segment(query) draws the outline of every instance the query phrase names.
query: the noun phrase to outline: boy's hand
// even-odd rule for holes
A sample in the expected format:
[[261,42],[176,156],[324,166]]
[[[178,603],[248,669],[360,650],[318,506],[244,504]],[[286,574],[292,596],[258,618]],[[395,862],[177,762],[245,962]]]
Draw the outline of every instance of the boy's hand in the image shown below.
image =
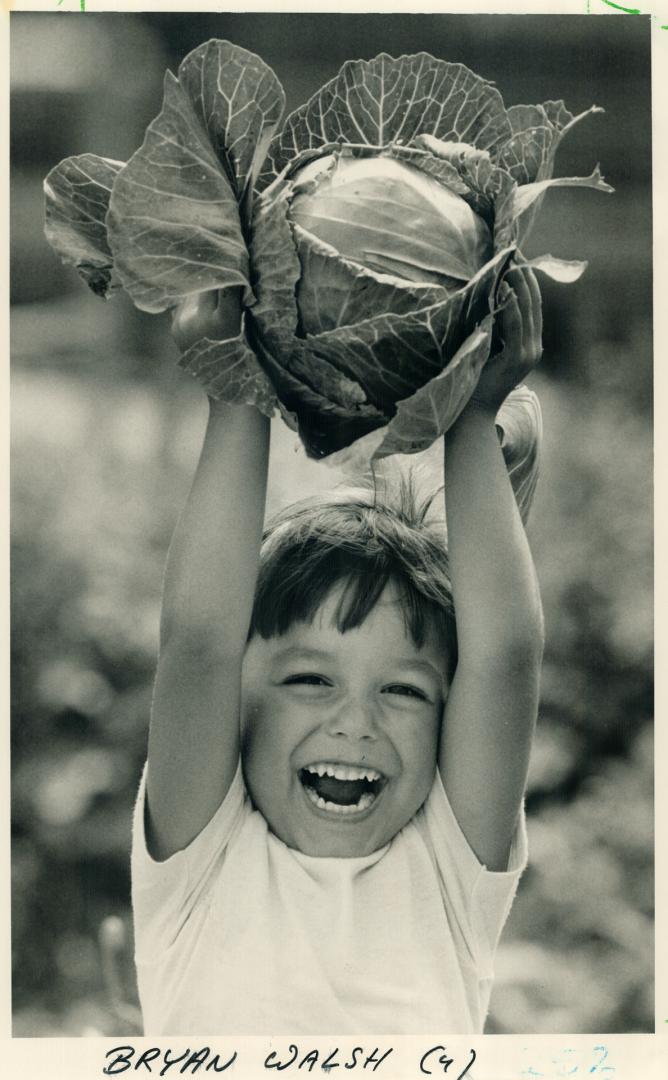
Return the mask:
[[239,336],[241,326],[241,288],[229,288],[222,290],[216,290],[198,293],[189,297],[174,309],[171,328],[172,334],[180,350],[185,352],[198,341],[205,338],[215,341],[222,341]]
[[516,267],[507,273],[499,289],[499,300],[503,305],[495,323],[495,335],[502,343],[501,350],[490,356],[482,371],[471,400],[496,412],[510,392],[516,387],[537,364],[542,354],[542,305],[540,291],[533,271],[529,268]]

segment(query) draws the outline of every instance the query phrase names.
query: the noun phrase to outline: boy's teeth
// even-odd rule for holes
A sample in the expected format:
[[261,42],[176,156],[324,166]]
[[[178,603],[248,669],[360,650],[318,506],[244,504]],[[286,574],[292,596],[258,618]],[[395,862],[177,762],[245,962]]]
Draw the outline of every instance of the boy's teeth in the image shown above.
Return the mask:
[[307,766],[307,771],[323,776],[327,775],[340,780],[357,780],[366,779],[370,781],[375,781],[381,779],[381,774],[376,770],[372,768],[323,762],[319,762],[311,765]]
[[326,800],[313,789],[309,786],[305,786],[305,790],[310,800],[320,809],[343,815],[357,813],[367,809],[375,800],[376,796],[374,793],[368,792],[363,793],[357,803],[347,805],[334,803]]

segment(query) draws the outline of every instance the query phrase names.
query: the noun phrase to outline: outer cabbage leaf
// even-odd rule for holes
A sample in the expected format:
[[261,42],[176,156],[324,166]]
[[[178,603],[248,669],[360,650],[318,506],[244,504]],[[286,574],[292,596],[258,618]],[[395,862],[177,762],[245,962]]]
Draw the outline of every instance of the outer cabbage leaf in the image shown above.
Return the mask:
[[586,269],[588,264],[583,260],[566,260],[548,254],[527,260],[523,258],[516,260],[518,264],[538,271],[563,284],[570,284],[579,279]]
[[[497,160],[517,182],[518,188],[514,196],[504,198],[501,213],[504,241],[513,239],[520,243],[526,239],[534,223],[545,188],[535,188],[535,184],[548,181],[552,176],[557,149],[566,133],[589,114],[604,112],[600,107],[594,106],[575,117],[565,107],[563,101],[549,101],[540,106],[520,105],[511,107],[507,112],[514,134],[501,150]],[[613,191],[601,181],[602,186],[587,182],[593,178],[576,178],[581,186],[598,186],[598,190]],[[508,228],[508,220],[503,220],[507,210],[514,221],[512,228]],[[535,189],[529,196],[525,189]],[[572,179],[566,179],[566,184],[572,183]]]
[[509,171],[518,184],[526,184],[549,178],[552,174],[556,152],[565,134],[576,124],[590,114],[604,112],[599,106],[594,106],[576,116],[569,112],[562,101],[549,101],[541,105],[517,105],[509,107],[507,114],[511,127],[511,137],[497,153],[496,157],[499,164]]
[[291,183],[283,178],[271,190],[256,200],[254,207],[249,250],[253,273],[252,284],[256,300],[252,310],[252,319],[257,325],[260,335],[270,343],[276,336],[295,335],[298,327],[298,312],[295,293],[301,270],[287,215],[291,190]]
[[543,107],[539,105],[518,105],[508,108],[508,117],[511,123],[512,133],[511,137],[501,150],[497,158],[498,162],[512,177],[519,184],[527,184],[550,175],[557,146],[561,138],[559,130],[551,123]]
[[119,284],[114,273],[113,258],[108,241],[105,221],[113,182],[124,163],[90,154],[84,154],[62,160],[44,179],[45,205],[45,233],[48,241],[66,263],[74,265],[86,283],[96,295],[105,297]]
[[180,357],[179,366],[198,380],[210,397],[235,404],[253,405],[270,418],[274,413],[277,402],[274,390],[242,332],[238,337],[221,341],[203,339],[196,343]]
[[175,304],[194,292],[237,285],[245,286],[247,304],[252,302],[244,224],[250,212],[249,193],[284,106],[284,92],[272,70],[257,56],[225,41],[209,41],[188,55],[179,68],[179,78],[166,74],[162,110],[147,130],[144,143],[120,173],[113,188],[108,219],[110,240],[122,282],[140,309],[157,312]]
[[385,430],[385,435],[373,457],[379,458],[398,453],[414,453],[426,449],[453,424],[475,389],[481,370],[489,355],[492,337],[493,317],[489,314],[464,342],[443,370],[408,398],[399,402],[396,414]]
[[236,196],[185,91],[170,72],[166,73],[162,111],[147,128],[144,143],[119,173],[113,187],[107,220],[109,239],[119,277],[138,308],[157,314],[196,292],[231,286],[248,286],[248,255],[242,234]]
[[215,153],[223,167],[240,204],[244,202],[247,192],[252,189],[285,106],[284,91],[274,72],[260,57],[227,41],[212,39],[188,54],[179,67],[179,81],[193,105],[194,111],[208,135]]
[[299,151],[335,142],[368,144],[379,148],[395,142],[409,143],[419,134],[428,133],[440,139],[466,143],[490,151],[508,141],[511,130],[501,96],[495,88],[464,66],[439,60],[425,53],[393,58],[384,53],[369,61],[350,61],[343,65],[338,75],[319,90],[306,104],[289,115],[280,133],[272,140],[267,163],[258,180],[259,188],[265,187]]
[[513,197],[514,214],[519,218],[528,209],[549,189],[555,187],[589,187],[605,193],[612,193],[614,190],[602,177],[598,164],[589,177],[560,177],[539,181],[516,188]]
[[[549,100],[542,103],[542,107],[549,121],[562,133],[574,123],[581,119],[586,113],[576,116],[567,109],[563,100]],[[600,107],[594,106],[589,111],[602,111]]]

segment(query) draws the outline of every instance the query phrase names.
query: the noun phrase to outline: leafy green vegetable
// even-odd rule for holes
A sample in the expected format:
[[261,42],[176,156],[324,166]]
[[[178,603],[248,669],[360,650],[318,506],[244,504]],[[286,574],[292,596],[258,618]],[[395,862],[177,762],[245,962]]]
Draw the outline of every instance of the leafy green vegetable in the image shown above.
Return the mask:
[[114,178],[123,167],[123,163],[89,154],[66,159],[50,172],[44,182],[46,201],[45,232],[48,240],[65,262],[73,264],[91,289],[99,296],[106,296],[118,283],[113,270],[113,257],[108,241],[105,221]]
[[[244,318],[240,336],[221,343],[203,339],[180,362],[215,397],[254,404],[268,415],[277,407],[313,456],[379,456],[423,450],[449,427],[468,400],[490,351],[498,285],[509,266],[527,264],[561,282],[576,281],[586,264],[545,255],[526,262],[520,251],[547,191],[557,185],[611,191],[597,168],[587,177],[553,178],[554,158],[563,136],[578,121],[560,101],[506,108],[498,90],[466,68],[424,54],[346,62],[337,76],[281,123],[285,96],[276,76],[259,57],[225,41],[211,40],[188,54],[175,76],[166,73],[162,111],[148,127],[144,142],[125,166],[89,155],[64,160],[45,181],[48,239],[100,295],[120,282],[140,309],[158,313],[206,290],[243,287]],[[535,466],[527,439],[539,429],[534,399],[519,392],[508,406],[506,453],[510,464],[515,439],[516,489],[529,490]]]

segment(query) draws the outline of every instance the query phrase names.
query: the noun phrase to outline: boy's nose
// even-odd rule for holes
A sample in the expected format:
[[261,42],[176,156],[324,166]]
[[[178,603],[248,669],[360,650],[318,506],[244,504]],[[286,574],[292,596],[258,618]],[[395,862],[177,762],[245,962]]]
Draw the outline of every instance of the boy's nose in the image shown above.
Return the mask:
[[331,717],[328,723],[328,730],[331,735],[340,736],[356,739],[376,739],[377,731],[376,720],[373,707],[365,703],[348,701]]

